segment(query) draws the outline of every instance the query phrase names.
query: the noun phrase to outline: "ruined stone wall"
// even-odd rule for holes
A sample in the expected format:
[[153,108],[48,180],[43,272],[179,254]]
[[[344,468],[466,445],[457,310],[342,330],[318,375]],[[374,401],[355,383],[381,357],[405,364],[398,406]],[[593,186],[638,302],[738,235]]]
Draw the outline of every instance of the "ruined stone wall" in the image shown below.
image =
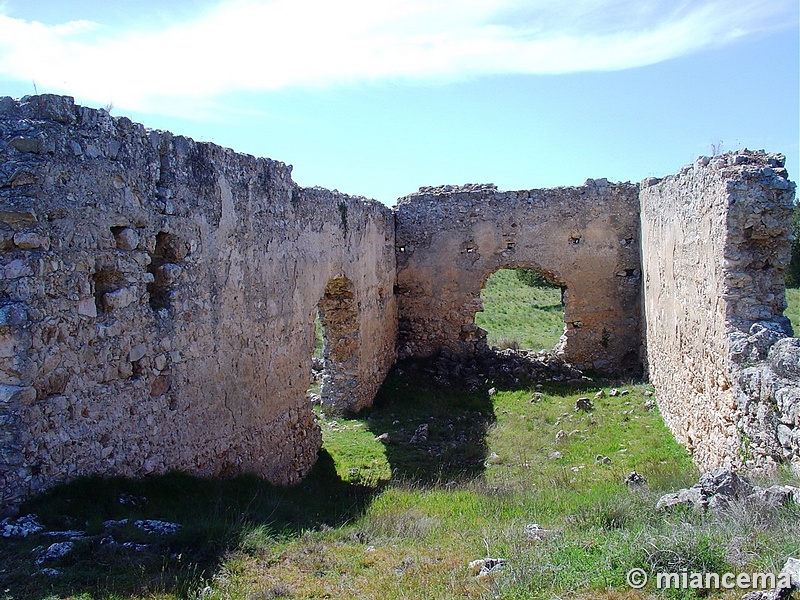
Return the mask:
[[307,396],[314,339],[313,320],[318,303],[328,307],[329,371],[323,394],[329,403],[355,409],[369,404],[395,356],[396,329],[394,224],[392,212],[383,205],[325,190],[299,188],[291,179],[291,167],[144,127],[100,111],[75,106],[69,97],[41,96],[16,101],[0,97],[0,341],[0,504],[8,505],[50,484],[86,474],[145,475],[175,469],[206,475],[257,473],[276,483],[293,483],[312,467],[321,439]]
[[641,193],[642,243],[647,360],[650,379],[655,385],[663,418],[678,440],[687,445],[701,469],[719,466],[769,467],[776,460],[787,460],[800,453],[800,391],[797,340],[784,339],[792,330],[785,316],[784,277],[790,258],[789,229],[795,185],[787,180],[783,156],[744,151],[710,159],[703,157],[674,176],[643,181]]
[[396,208],[397,240],[397,287],[399,307],[399,352],[401,356],[431,356],[444,347],[460,354],[471,354],[485,345],[485,333],[474,324],[476,311],[482,310],[480,292],[490,274],[501,268],[526,267],[541,272],[566,289],[564,296],[566,329],[558,348],[564,358],[580,368],[607,374],[636,373],[641,359],[639,223],[638,186],[629,184],[610,184],[605,180],[589,181],[582,187],[503,192],[492,185],[427,188],[400,200]]
[[642,362],[642,297],[647,335],[647,364],[665,421],[704,469],[720,465],[763,467],[800,457],[800,345],[785,320],[783,278],[790,255],[788,229],[794,190],[779,155],[747,152],[700,160],[675,176],[634,185],[592,180],[580,187],[504,192],[491,185],[427,188],[400,200],[394,212],[378,203],[317,188],[300,188],[291,179],[291,167],[167,133],[147,130],[125,118],[77,106],[67,97],[39,96],[19,100],[0,99],[0,509],[44,487],[84,474],[144,475],[176,469],[204,475],[255,473],[277,483],[293,483],[311,468],[321,439],[308,399],[316,311],[325,329],[323,404],[354,411],[369,405],[395,357],[429,357],[444,348],[464,356],[486,349],[486,335],[473,322],[488,275],[501,268],[531,267],[565,288],[565,332],[556,350],[578,368],[613,375],[636,374]]

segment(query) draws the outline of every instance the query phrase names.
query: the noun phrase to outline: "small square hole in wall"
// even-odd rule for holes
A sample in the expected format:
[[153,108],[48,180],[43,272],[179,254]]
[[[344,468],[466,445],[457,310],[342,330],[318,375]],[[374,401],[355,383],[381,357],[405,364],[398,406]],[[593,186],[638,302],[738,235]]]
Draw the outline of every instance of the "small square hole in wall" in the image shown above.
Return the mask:
[[188,253],[187,245],[179,236],[162,231],[157,234],[155,249],[151,256],[151,262],[147,270],[153,276],[153,280],[147,284],[150,305],[153,310],[170,309],[174,290],[174,283],[180,275],[181,270],[179,266],[184,260]]
[[131,379],[138,379],[144,376],[145,372],[145,369],[141,359],[131,362],[132,370]]
[[90,282],[95,300],[97,315],[109,312],[103,301],[104,294],[115,291],[120,288],[123,283],[124,279],[120,272],[111,268],[100,268],[90,277]]
[[171,291],[168,286],[158,285],[152,282],[147,284],[147,288],[149,297],[149,305],[153,310],[168,309],[171,307]]

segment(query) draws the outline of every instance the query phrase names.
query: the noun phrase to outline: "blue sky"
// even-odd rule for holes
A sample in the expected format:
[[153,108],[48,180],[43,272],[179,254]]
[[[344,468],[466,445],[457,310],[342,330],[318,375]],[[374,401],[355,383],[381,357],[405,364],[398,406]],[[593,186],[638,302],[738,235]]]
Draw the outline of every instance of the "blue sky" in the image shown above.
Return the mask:
[[80,104],[97,107],[113,104],[113,115],[126,115],[141,123],[293,164],[295,181],[379,199],[388,204],[424,185],[491,182],[506,190],[581,184],[588,177],[627,181],[669,174],[720,144],[724,151],[745,147],[785,153],[791,178],[800,178],[800,45],[797,0],[382,0],[237,0],[178,2],[154,1],[0,0],[0,94],[18,97],[38,91],[73,95]]

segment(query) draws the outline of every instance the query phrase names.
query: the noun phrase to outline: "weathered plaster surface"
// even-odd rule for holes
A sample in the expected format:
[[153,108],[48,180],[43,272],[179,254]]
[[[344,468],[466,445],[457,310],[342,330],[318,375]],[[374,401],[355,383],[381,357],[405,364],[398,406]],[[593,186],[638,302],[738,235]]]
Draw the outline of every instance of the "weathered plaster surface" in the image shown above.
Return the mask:
[[[774,344],[792,331],[785,316],[784,275],[790,259],[789,230],[795,185],[788,181],[782,156],[744,151],[710,159],[702,158],[676,176],[643,181],[641,193],[642,242],[648,373],[657,390],[662,416],[679,441],[687,445],[700,467],[735,466],[761,467],[798,454],[797,379],[791,385],[793,393],[777,391],[790,383],[769,375],[766,360]],[[782,443],[778,441],[779,422],[786,432]],[[776,394],[785,401],[776,403]]]

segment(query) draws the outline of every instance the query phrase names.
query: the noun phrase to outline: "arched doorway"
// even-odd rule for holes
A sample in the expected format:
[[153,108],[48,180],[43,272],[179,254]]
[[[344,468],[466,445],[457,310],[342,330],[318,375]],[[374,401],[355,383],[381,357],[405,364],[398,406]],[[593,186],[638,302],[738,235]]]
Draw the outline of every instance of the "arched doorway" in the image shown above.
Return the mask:
[[320,401],[323,406],[340,410],[345,410],[352,405],[357,383],[359,360],[359,332],[358,313],[352,281],[342,276],[330,279],[316,308],[322,340],[321,356],[322,378],[320,393]]

